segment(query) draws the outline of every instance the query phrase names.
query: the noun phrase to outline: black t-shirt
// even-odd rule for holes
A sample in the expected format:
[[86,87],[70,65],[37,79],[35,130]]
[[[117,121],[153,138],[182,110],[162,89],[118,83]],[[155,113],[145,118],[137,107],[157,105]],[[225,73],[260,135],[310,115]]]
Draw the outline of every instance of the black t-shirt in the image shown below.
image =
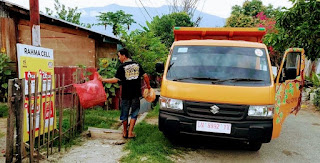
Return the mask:
[[128,61],[121,64],[117,70],[115,77],[119,79],[122,86],[122,99],[131,99],[139,97],[141,97],[141,78],[145,72],[141,66],[141,65],[136,62],[132,61]]

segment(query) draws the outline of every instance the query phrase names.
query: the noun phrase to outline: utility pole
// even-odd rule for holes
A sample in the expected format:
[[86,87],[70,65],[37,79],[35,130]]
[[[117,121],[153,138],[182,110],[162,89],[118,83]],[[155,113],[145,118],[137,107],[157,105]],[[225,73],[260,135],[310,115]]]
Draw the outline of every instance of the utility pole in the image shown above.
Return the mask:
[[41,46],[40,35],[40,23],[39,6],[39,0],[29,0],[30,8],[30,19],[31,35],[32,45],[35,46],[39,47]]
[[[39,5],[39,0],[29,0],[30,10],[30,19],[31,37],[31,42],[33,46],[41,47],[40,36],[40,24]],[[34,125],[35,120],[33,118],[33,122],[31,121],[31,117],[30,115],[29,124],[29,132],[30,152],[30,157],[29,162],[32,163],[34,162],[34,141],[35,141],[34,137],[35,131],[34,133],[35,127],[34,128],[35,124]],[[34,101],[36,101],[37,98],[36,97]],[[34,110],[34,113],[32,114],[36,114],[36,113]],[[31,107],[30,104],[29,107]],[[31,113],[32,112],[28,113],[31,114]],[[35,116],[32,117],[35,118]],[[35,110],[35,108],[33,109]]]

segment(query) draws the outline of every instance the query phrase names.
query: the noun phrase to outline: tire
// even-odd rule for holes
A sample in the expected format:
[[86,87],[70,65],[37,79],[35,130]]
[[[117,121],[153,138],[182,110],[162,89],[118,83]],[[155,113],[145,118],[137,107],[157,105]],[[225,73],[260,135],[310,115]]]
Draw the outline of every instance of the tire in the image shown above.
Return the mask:
[[249,142],[247,146],[247,149],[250,151],[259,151],[262,145],[262,143],[260,142]]

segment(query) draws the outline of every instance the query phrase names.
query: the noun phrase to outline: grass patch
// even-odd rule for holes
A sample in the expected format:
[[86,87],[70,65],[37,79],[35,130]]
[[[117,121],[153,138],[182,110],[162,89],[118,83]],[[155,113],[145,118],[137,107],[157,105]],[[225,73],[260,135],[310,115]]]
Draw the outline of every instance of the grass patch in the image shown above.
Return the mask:
[[0,103],[0,117],[7,117],[8,115],[8,107],[6,103]]
[[5,133],[1,132],[0,133],[0,138],[4,137],[5,135]]
[[154,118],[158,117],[159,113],[159,109],[160,109],[159,103],[152,109],[154,110],[152,110],[147,114],[146,118]]
[[137,137],[133,140],[131,140],[126,144],[125,149],[130,151],[130,153],[126,156],[121,159],[122,162],[138,163],[139,162],[174,162],[167,156],[180,153],[180,150],[176,149],[170,142],[170,141],[166,139],[162,133],[158,130],[158,126],[149,124],[144,121],[140,122],[135,128],[135,133],[136,131]]
[[[180,147],[175,147],[163,134],[159,129],[157,125],[148,124],[146,121],[142,121],[141,123],[137,124],[134,130],[137,135],[137,137],[131,140],[126,144],[125,149],[131,152],[126,156],[121,159],[122,162],[134,163],[145,162],[153,162],[151,163],[158,162],[174,162],[170,158],[171,155],[181,154],[184,150]],[[159,113],[159,104],[157,104],[152,111],[150,111],[146,117],[146,119],[152,118],[156,118]]]
[[[84,127],[86,131],[88,128],[89,127],[105,128],[112,129],[118,127],[120,123],[120,121],[118,120],[120,116],[120,111],[118,110],[111,110],[107,111],[102,109],[101,107],[96,107],[98,108],[84,110],[85,116],[85,118]],[[75,114],[73,110],[69,109],[64,109],[63,113],[63,117],[62,124],[63,132],[67,131],[70,127],[70,114],[73,114],[75,117]]]
[[114,129],[118,127],[121,122],[119,120],[120,115],[120,111],[118,110],[110,110],[108,111],[104,110],[100,107],[99,107],[95,109],[89,109],[85,110],[85,124],[84,126],[86,131],[90,125],[91,128],[92,127],[103,128]]

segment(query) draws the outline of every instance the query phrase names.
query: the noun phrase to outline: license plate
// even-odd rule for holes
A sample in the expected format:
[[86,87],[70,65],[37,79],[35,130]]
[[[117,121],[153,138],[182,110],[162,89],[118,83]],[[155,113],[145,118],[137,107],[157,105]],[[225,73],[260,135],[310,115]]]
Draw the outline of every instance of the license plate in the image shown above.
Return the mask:
[[196,124],[196,131],[202,131],[206,132],[221,133],[230,134],[231,132],[231,124],[229,123],[223,123],[211,122],[201,121],[197,121]]

